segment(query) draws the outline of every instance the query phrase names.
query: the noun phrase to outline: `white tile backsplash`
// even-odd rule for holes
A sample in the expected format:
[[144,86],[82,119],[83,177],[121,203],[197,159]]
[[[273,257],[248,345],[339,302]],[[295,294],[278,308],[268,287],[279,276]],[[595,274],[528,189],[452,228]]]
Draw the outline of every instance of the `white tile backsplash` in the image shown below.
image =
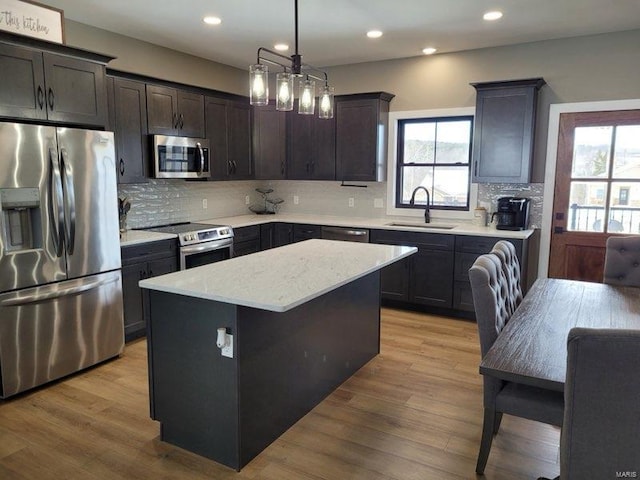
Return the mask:
[[[129,229],[185,221],[195,221],[250,213],[244,197],[249,196],[251,205],[260,204],[262,197],[255,188],[272,188],[271,199],[280,198],[284,200],[278,211],[283,213],[328,215],[335,216],[380,218],[386,216],[387,182],[376,182],[358,183],[367,187],[342,186],[340,181],[295,181],[291,180],[267,181],[194,182],[181,180],[152,180],[144,184],[118,185],[119,196],[128,197],[132,205],[127,224]],[[490,211],[495,211],[497,198],[504,196],[522,196],[531,198],[530,227],[540,228],[543,202],[543,184],[480,184],[478,191],[478,201],[490,205]],[[203,200],[206,200],[207,208],[203,209]],[[298,203],[294,204],[294,196],[298,197]],[[353,198],[353,207],[348,206]]]
[[[211,182],[195,182],[180,180],[151,180],[147,184],[118,185],[118,192],[120,197],[128,197],[131,202],[131,207],[127,221],[128,228],[137,228],[186,221],[194,221],[248,213],[247,207],[245,203],[245,196],[255,188],[255,181]],[[203,208],[203,200],[206,200],[207,209]]]

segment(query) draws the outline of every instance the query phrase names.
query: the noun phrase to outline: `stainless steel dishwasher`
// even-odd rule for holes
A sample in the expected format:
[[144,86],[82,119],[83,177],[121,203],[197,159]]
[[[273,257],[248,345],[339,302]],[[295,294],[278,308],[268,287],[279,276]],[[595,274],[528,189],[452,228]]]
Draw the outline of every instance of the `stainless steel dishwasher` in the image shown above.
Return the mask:
[[323,226],[321,229],[321,235],[322,239],[337,240],[369,243],[369,229],[363,229],[344,227]]

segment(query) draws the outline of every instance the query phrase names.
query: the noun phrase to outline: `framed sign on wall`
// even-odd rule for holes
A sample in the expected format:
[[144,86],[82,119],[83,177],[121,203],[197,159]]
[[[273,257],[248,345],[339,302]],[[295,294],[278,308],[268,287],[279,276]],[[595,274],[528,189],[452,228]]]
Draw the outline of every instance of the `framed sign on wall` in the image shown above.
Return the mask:
[[64,29],[64,14],[62,10],[51,7],[29,0],[0,0],[0,30],[62,44],[65,44]]

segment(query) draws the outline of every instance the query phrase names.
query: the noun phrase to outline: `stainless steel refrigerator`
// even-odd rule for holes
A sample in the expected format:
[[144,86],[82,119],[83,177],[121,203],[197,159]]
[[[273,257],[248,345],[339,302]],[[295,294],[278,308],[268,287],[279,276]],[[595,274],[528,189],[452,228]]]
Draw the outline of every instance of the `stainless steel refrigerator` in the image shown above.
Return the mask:
[[121,268],[113,133],[27,124],[0,123],[0,398],[5,398],[121,354],[124,344]]

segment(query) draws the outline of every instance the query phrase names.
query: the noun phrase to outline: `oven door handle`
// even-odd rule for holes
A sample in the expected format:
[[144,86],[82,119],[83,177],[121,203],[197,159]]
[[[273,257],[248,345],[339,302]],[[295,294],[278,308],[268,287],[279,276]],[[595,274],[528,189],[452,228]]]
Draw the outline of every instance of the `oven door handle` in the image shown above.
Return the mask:
[[180,253],[183,255],[187,255],[225,248],[233,246],[231,245],[234,243],[223,239],[222,241],[216,241],[208,242],[190,246],[185,246],[180,248]]

